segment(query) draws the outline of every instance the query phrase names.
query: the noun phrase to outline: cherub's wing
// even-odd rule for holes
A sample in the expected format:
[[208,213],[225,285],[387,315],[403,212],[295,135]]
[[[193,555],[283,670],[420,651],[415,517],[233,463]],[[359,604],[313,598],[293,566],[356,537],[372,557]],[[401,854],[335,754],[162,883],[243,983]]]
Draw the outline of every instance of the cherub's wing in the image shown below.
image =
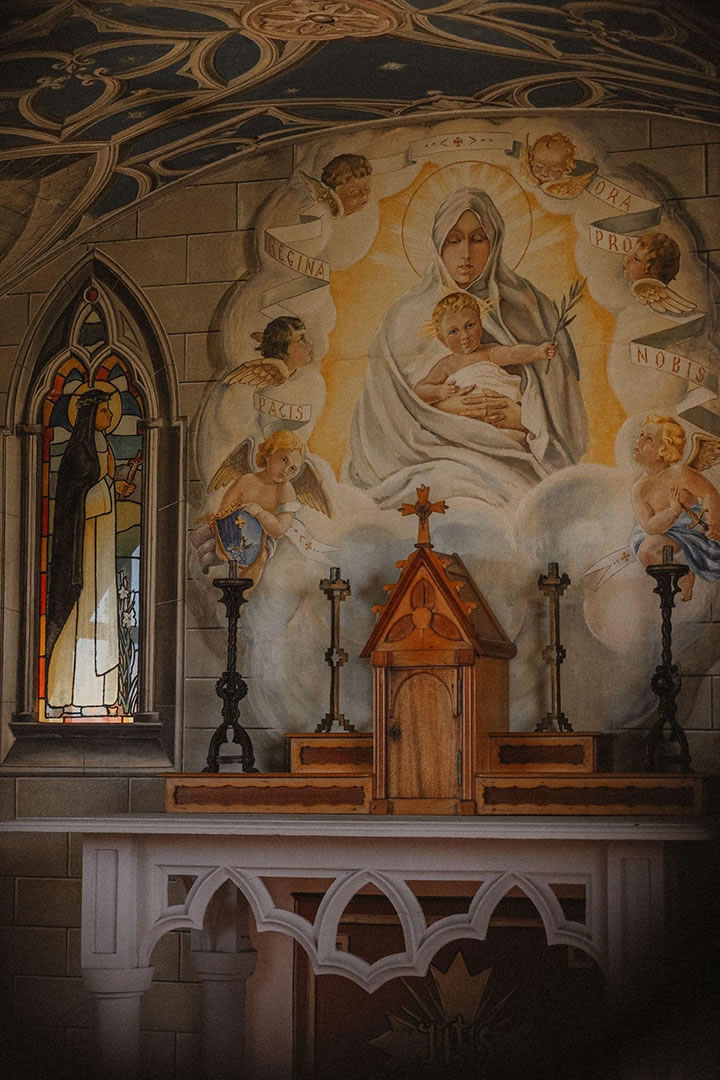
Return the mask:
[[594,169],[587,172],[575,175],[571,175],[560,180],[547,182],[541,186],[543,191],[552,196],[558,198],[574,198],[583,193],[592,178],[596,174]]
[[524,180],[534,186],[538,186],[538,181],[532,173],[530,166],[530,155],[528,139],[526,135],[525,141],[520,144],[519,157],[521,172]]
[[250,435],[239,444],[233,450],[218,468],[208,487],[209,492],[226,487],[237,478],[253,471],[253,461],[254,441]]
[[292,483],[299,501],[331,517],[331,510],[329,500],[321,480],[311,461],[306,460],[304,467]]
[[720,438],[703,432],[695,432],[692,436],[691,452],[685,464],[699,471],[705,471],[720,462]]
[[325,205],[330,208],[331,211],[335,216],[343,206],[333,190],[321,181],[307,174],[301,170],[298,170],[299,175],[307,188],[310,195],[314,201]]
[[223,382],[228,385],[242,383],[259,388],[282,385],[289,378],[289,372],[285,363],[281,359],[264,357],[252,359],[241,364],[235,368],[224,378]]
[[678,316],[688,314],[696,309],[697,305],[693,302],[681,296],[662,282],[651,278],[644,278],[631,284],[631,290],[637,301],[648,306],[654,311],[660,314],[668,314]]

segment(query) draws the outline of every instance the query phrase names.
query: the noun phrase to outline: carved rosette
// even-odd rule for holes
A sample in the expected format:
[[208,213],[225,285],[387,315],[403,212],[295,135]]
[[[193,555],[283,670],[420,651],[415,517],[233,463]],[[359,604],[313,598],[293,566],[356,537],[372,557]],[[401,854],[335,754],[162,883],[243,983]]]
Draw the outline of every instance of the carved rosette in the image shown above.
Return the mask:
[[326,40],[349,37],[366,37],[382,35],[397,29],[400,22],[395,12],[374,0],[348,0],[267,0],[267,2],[252,6],[243,16],[243,22],[248,28],[272,38],[283,40]]

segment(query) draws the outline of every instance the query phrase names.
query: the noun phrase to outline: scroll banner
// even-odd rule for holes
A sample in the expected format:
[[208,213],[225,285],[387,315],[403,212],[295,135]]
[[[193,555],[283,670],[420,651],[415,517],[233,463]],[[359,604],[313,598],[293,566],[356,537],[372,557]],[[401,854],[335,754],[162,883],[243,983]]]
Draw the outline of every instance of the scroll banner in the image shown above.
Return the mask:
[[[270,318],[291,314],[283,302],[329,285],[331,269],[329,262],[308,256],[294,245],[319,238],[322,232],[326,211],[319,207],[301,214],[299,223],[285,226],[279,225],[266,230],[263,242],[265,252],[274,260],[294,271],[297,276],[263,293],[260,302],[261,311]],[[461,151],[475,153],[491,150],[512,152],[515,143],[511,134],[503,132],[460,132],[441,135],[411,142],[400,154],[370,161],[374,175],[400,170],[416,164],[423,159],[437,154]]]
[[634,237],[659,224],[662,213],[662,206],[645,199],[605,178],[597,175],[591,181],[587,188],[587,192],[622,214],[600,219],[590,224],[590,239],[593,246],[625,255],[634,249]]
[[688,391],[675,408],[677,413],[695,425],[715,435],[720,436],[720,417],[702,406],[720,396],[720,379],[716,370],[685,355],[686,346],[691,343],[691,339],[700,335],[704,327],[705,318],[704,314],[676,326],[632,341],[630,345],[630,358],[632,365],[674,376],[688,383]]
[[302,554],[313,561],[330,566],[334,560],[328,553],[337,551],[338,547],[333,547],[318,540],[309,533],[297,520],[293,519],[285,535]]
[[[707,402],[720,397],[720,381],[716,370],[686,355],[693,338],[698,338],[704,330],[705,314],[697,311],[691,319],[667,312],[656,312],[661,317],[677,323],[675,327],[630,342],[630,360],[633,365],[663,372],[688,382],[688,391],[676,406],[677,413],[695,425],[720,437],[720,417],[702,406]],[[634,249],[637,237],[658,225],[662,216],[662,206],[646,199],[599,175],[588,184],[587,192],[618,211],[619,215],[600,219],[590,224],[590,242],[595,248],[623,255],[629,254]]]
[[312,419],[312,408],[310,404],[298,404],[272,398],[255,391],[253,399],[259,422],[265,435],[270,434],[271,430],[277,428],[292,430],[304,426]]

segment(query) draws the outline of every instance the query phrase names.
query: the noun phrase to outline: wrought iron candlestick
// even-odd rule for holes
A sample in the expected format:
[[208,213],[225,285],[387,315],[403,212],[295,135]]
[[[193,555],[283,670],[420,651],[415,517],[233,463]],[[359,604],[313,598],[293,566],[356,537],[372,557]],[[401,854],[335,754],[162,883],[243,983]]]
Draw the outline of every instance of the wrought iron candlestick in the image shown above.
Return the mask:
[[548,565],[548,573],[539,575],[538,587],[549,599],[550,633],[551,641],[543,650],[543,658],[548,664],[552,664],[551,677],[551,710],[536,725],[536,731],[573,731],[572,725],[561,710],[561,665],[566,656],[566,651],[560,641],[560,598],[571,582],[567,574],[559,575],[559,564],[551,561]]
[[329,577],[320,581],[320,588],[331,603],[331,641],[329,649],[325,653],[325,659],[331,669],[330,698],[330,710],[316,728],[316,732],[331,732],[335,725],[347,732],[355,732],[355,727],[339,711],[339,689],[340,669],[348,659],[347,654],[340,646],[340,604],[350,593],[350,582],[340,578],[340,568],[332,566]]
[[[674,607],[674,598],[680,590],[678,580],[690,571],[687,565],[673,562],[673,548],[668,545],[663,548],[663,564],[649,565],[645,571],[657,581],[654,591],[660,596],[662,623],[662,645],[661,662],[656,668],[651,681],[651,688],[658,698],[658,717],[650,729],[646,745],[645,766],[648,772],[676,771],[691,773],[691,758],[687,738],[683,729],[676,719],[677,704],[676,699],[681,687],[681,677],[676,666],[672,661],[672,611]],[[666,725],[669,730],[669,742],[677,741],[681,753],[671,759],[658,753],[663,744]],[[671,769],[663,769],[663,764],[672,765]]]
[[237,562],[230,562],[230,577],[215,579],[212,584],[223,592],[219,600],[225,607],[228,623],[227,664],[226,669],[216,683],[216,692],[222,700],[222,722],[216,729],[211,738],[204,772],[218,773],[220,763],[219,752],[222,745],[228,741],[228,733],[232,731],[234,741],[242,747],[242,755],[227,755],[222,758],[223,763],[242,763],[242,771],[246,773],[256,773],[254,751],[250,737],[239,721],[239,703],[248,694],[247,684],[237,669],[237,632],[240,609],[246,601],[245,594],[254,583],[250,578],[237,578]]

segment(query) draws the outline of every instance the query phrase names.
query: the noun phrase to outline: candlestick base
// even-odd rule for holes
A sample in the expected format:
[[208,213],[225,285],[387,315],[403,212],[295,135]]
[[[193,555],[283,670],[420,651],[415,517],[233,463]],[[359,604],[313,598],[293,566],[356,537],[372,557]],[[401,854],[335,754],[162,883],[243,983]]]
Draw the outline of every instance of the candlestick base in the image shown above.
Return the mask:
[[573,726],[563,712],[549,712],[536,725],[535,732],[551,732],[555,731],[562,732],[573,732]]

